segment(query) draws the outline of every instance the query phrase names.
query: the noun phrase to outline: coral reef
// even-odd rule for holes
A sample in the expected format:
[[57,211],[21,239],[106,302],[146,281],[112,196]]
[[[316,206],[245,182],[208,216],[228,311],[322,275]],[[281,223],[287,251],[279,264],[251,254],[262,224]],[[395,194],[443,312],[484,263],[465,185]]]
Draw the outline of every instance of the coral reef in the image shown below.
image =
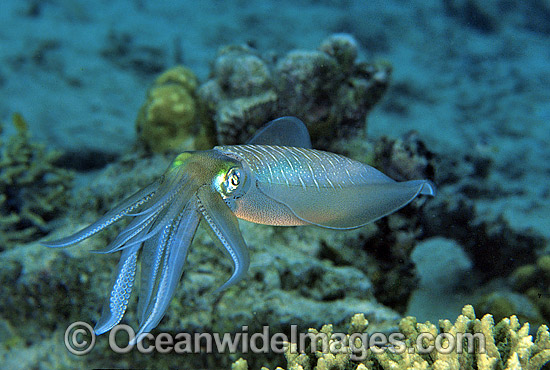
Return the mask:
[[483,220],[476,212],[472,202],[458,193],[454,199],[448,198],[444,200],[428,204],[424,210],[425,216],[447,212],[447,218],[439,220],[433,220],[425,225],[428,235],[442,235],[456,240],[465,247],[466,252],[470,255],[474,263],[474,267],[482,276],[485,281],[496,276],[507,276],[518,267],[535,260],[535,251],[544,245],[544,239],[539,235],[528,230],[521,232],[515,230],[503,219],[499,218],[495,220]]
[[[207,294],[230,275],[232,266],[214,246],[204,230],[199,229],[190,252],[182,284],[158,330],[211,333],[218,332],[237,333],[247,324],[249,332],[261,332],[262,325],[269,324],[272,330],[287,332],[293,323],[302,331],[329,321],[341,326],[354,312],[363,312],[370,320],[369,328],[382,331],[395,330],[399,313],[380,304],[375,295],[384,290],[388,302],[402,310],[415,280],[409,255],[419,232],[408,214],[401,214],[380,227],[373,225],[344,233],[308,228],[279,228],[241,223],[241,228],[251,250],[251,265],[248,278],[241,283],[247,289],[230,289],[219,294]],[[228,47],[221,50],[214,66],[213,78],[202,86],[199,93],[195,94],[196,80],[184,67],[176,67],[159,76],[149,91],[147,100],[140,111],[137,125],[141,140],[152,151],[160,152],[176,149],[197,149],[203,137],[208,141],[214,131],[199,131],[209,124],[201,114],[203,102],[217,124],[218,140],[246,141],[267,120],[292,112],[281,111],[281,101],[291,98],[279,96],[274,71],[283,71],[283,59],[266,61],[246,47]],[[117,255],[95,256],[97,263],[90,263],[89,250],[104,247],[123,226],[118,225],[75,248],[55,251],[46,249],[34,243],[0,254],[0,264],[7,267],[0,276],[3,297],[8,297],[1,305],[0,327],[11,346],[0,346],[0,357],[29,352],[40,346],[39,340],[32,338],[36,330],[61,335],[71,321],[97,319],[107,291],[108,279],[116,265]],[[169,156],[149,156],[141,152],[128,154],[98,171],[93,181],[82,186],[77,195],[66,199],[70,204],[65,224],[52,233],[51,238],[77,230],[106,211],[113,204],[156,178],[169,163]],[[355,63],[357,49],[355,41],[346,35],[338,35],[325,41],[318,51],[294,54],[314,56],[330,62],[334,70],[313,70],[319,88],[324,88],[325,80],[337,79],[355,92],[349,83],[366,64]],[[144,361],[138,352],[118,356],[108,351],[107,338],[98,337],[98,349],[82,360],[91,366],[122,366]],[[191,354],[186,357],[186,363],[195,368],[217,368],[228,365],[240,355],[239,354]],[[316,112],[309,115],[310,125],[319,124],[317,112],[329,99],[332,109],[339,109],[336,95],[327,98],[314,94],[303,102]],[[181,358],[178,354],[152,354],[145,363],[157,367],[169,367]],[[343,105],[362,116],[357,127],[362,126],[367,102],[355,106],[348,102]],[[183,131],[179,142],[169,140],[171,130]],[[125,323],[136,324],[135,310],[129,310]],[[276,355],[270,354],[257,361],[275,361]],[[347,126],[343,121],[330,121],[352,129],[358,121]],[[17,323],[23,316],[29,324],[19,328]],[[380,237],[389,230],[397,231],[391,236]],[[301,62],[306,72],[309,56]],[[345,138],[340,138],[341,149],[347,146]],[[72,362],[59,356],[65,367]],[[329,73],[321,79],[319,73]]]
[[[473,264],[469,278],[469,294],[473,295],[472,301],[479,313],[492,313],[497,321],[514,313],[522,322],[528,321],[535,325],[548,322],[549,317],[544,307],[544,297],[549,281],[537,262],[537,258],[542,258],[540,264],[544,266],[544,257],[539,257],[547,247],[547,239],[532,229],[522,229],[498,212],[496,214],[487,212],[484,203],[493,203],[497,199],[513,196],[517,190],[509,187],[493,174],[494,165],[488,152],[473,148],[469,153],[460,155],[440,154],[433,159],[435,181],[439,186],[439,195],[421,209],[419,220],[425,238],[442,237],[457,242],[464,250]],[[383,169],[390,172],[388,168]]]
[[333,34],[322,42],[319,48],[320,50],[334,58],[338,63],[340,67],[344,72],[348,72],[353,69],[358,52],[358,43],[351,35],[343,33],[338,34]]
[[203,149],[210,145],[209,138],[212,131],[209,127],[208,122],[201,122],[201,107],[196,96],[197,80],[192,71],[183,66],[176,66],[162,73],[155,81],[153,85],[148,91],[146,100],[140,109],[136,121],[136,127],[139,139],[146,147],[154,152],[160,153],[164,152]]
[[[424,218],[423,208],[427,199],[417,199],[405,208],[366,227],[358,235],[348,234],[345,241],[337,243],[329,242],[325,243],[319,255],[340,265],[350,265],[365,272],[374,284],[375,296],[378,301],[404,314],[411,293],[419,284],[411,254],[420,239],[427,237],[424,231],[425,223],[431,221]],[[330,144],[333,150],[360,161],[375,166],[382,171],[391,173],[394,178],[408,179],[419,178],[433,178],[435,170],[435,155],[429,151],[415,133],[409,133],[400,138],[392,139],[385,137],[373,139],[366,136],[363,129],[350,139],[337,138]]]
[[[381,97],[389,82],[391,67],[384,63],[372,64],[356,62],[358,49],[357,42],[348,34],[336,34],[324,40],[317,51],[293,51],[280,58],[262,58],[252,48],[245,46],[229,46],[219,50],[210,79],[199,88],[199,96],[206,102],[216,124],[218,142],[226,144],[244,143],[251,137],[255,130],[271,119],[283,115],[295,115],[304,120],[309,129],[315,148],[329,148],[357,159],[388,170],[400,180],[415,178],[433,178],[432,155],[414,133],[398,140],[383,139],[375,143],[364,136],[365,117],[368,111]],[[417,238],[422,234],[414,210],[408,213],[400,213],[380,222],[381,226],[376,236],[346,244],[367,250],[379,259],[374,263],[365,264],[353,257],[353,248],[332,248],[329,243],[322,253],[331,260],[349,263],[366,272],[375,284],[377,299],[403,312],[408,298],[416,282],[413,265],[410,261],[410,254]],[[363,150],[365,142],[370,147]]]
[[[332,333],[357,311],[365,314],[353,316],[350,334],[368,331],[395,332],[399,312],[404,313],[411,293],[419,283],[411,255],[422,238],[426,249],[441,241],[457,248],[463,247],[474,264],[475,284],[509,274],[511,269],[529,263],[511,276],[516,288],[532,298],[546,295],[548,260],[532,263],[546,241],[540,236],[512,228],[504,219],[484,219],[473,200],[503,193],[486,181],[491,171],[491,159],[473,154],[466,158],[443,158],[430,152],[414,132],[397,139],[383,138],[375,140],[366,137],[365,116],[386,90],[391,70],[388,64],[357,63],[357,43],[350,35],[337,34],[323,41],[317,51],[293,51],[279,58],[262,56],[248,46],[221,48],[209,80],[197,89],[197,79],[184,67],[173,68],[158,77],[140,111],[137,124],[141,143],[154,152],[210,147],[215,137],[219,143],[243,143],[266,121],[285,114],[299,115],[309,126],[316,148],[329,148],[375,166],[399,180],[434,177],[443,194],[425,207],[422,198],[403,210],[366,227],[342,233],[312,228],[277,228],[241,223],[242,232],[250,247],[252,262],[248,278],[239,287],[216,294],[207,294],[230,275],[232,266],[201,229],[196,236],[179,289],[158,331],[217,333],[239,333],[246,324],[250,333],[258,332],[268,323],[272,330],[287,333],[292,323],[302,331],[330,322],[334,324],[311,333]],[[120,229],[120,225],[70,250],[53,251],[31,244],[1,252],[0,294],[7,298],[0,302],[0,338],[0,359],[50,344],[33,337],[37,330],[60,337],[70,321],[96,319],[107,292],[108,279],[118,256],[94,256],[98,263],[91,263],[87,250],[103,248]],[[490,354],[485,357],[371,354],[366,360],[354,361],[347,353],[310,355],[286,354],[290,369],[344,369],[455,368],[481,368],[488,363],[499,369],[516,364],[538,369],[548,357],[548,334],[544,326],[533,345],[514,316],[493,327],[489,316],[477,321],[471,308],[466,307],[454,326],[443,320],[438,327],[446,333],[460,330],[494,335]],[[70,233],[100,215],[120,199],[159,176],[171,158],[132,153],[101,169],[94,181],[84,186],[77,197],[67,197],[52,159],[46,186],[61,185],[46,191],[53,204],[71,203],[66,225],[54,232],[58,235]],[[172,367],[181,360],[181,355],[155,353],[145,359],[139,352],[119,356],[109,352],[105,336],[98,337],[98,348],[78,365],[127,367],[139,362],[143,366]],[[522,311],[522,296],[495,294],[475,305],[478,312],[492,312],[496,320],[512,315],[537,323],[542,321]],[[236,360],[241,354],[186,354],[187,368],[221,368]],[[401,321],[401,329],[412,342],[419,332],[437,332],[432,324],[418,324],[411,318]],[[272,354],[249,360],[251,364],[267,363],[271,367],[282,363],[282,359]],[[36,213],[48,222],[60,208]],[[135,310],[129,310],[126,323],[136,326]],[[545,316],[550,303],[533,303]],[[34,195],[43,190],[17,183],[16,190],[31,188]],[[71,367],[72,360],[60,355],[61,367]],[[48,229],[40,229],[36,223],[32,238],[43,235]],[[248,368],[247,361],[241,360],[232,365],[236,369]],[[9,205],[12,198],[3,196],[1,206]],[[27,156],[33,160],[45,156],[41,153]],[[27,138],[24,128],[15,137]],[[47,197],[42,194],[42,200],[32,200],[34,207]],[[49,358],[35,360],[51,365]],[[23,316],[27,325],[17,326]],[[66,352],[62,346],[51,351]]]
[[254,131],[277,115],[277,94],[274,88],[272,74],[266,62],[261,59],[252,48],[245,46],[227,46],[220,49],[212,70],[212,77],[199,88],[199,96],[206,102],[208,110],[216,125],[217,142],[223,144],[238,144],[243,143],[251,137]]
[[[414,317],[406,317],[400,321],[399,332],[403,334],[404,339],[393,353],[388,346],[376,346],[368,348],[359,335],[369,331],[368,322],[363,315],[358,314],[352,317],[349,332],[345,338],[331,336],[334,332],[332,325],[324,325],[321,330],[310,329],[309,333],[316,334],[324,333],[329,339],[328,351],[319,351],[322,346],[321,339],[318,339],[316,351],[312,350],[311,346],[300,353],[295,343],[287,345],[285,354],[288,370],[343,370],[352,369],[357,370],[442,369],[456,370],[493,369],[540,369],[550,361],[550,336],[547,325],[539,326],[534,342],[529,332],[529,324],[520,325],[516,316],[502,319],[496,326],[491,315],[486,315],[480,319],[476,319],[473,306],[465,306],[453,325],[449,320],[439,320],[439,328],[429,322],[419,324]],[[457,343],[450,338],[457,338],[459,334],[471,334],[471,343],[463,342],[464,351],[458,351]],[[445,339],[441,342],[442,350],[423,351],[426,347],[437,345],[436,335],[446,333]],[[233,364],[232,370],[248,370],[247,361],[241,358]],[[485,338],[485,351],[480,350],[481,337]],[[473,351],[465,349],[471,344]],[[265,366],[261,370],[269,370]],[[276,370],[284,370],[278,366]]]
[[[418,279],[411,256],[418,241],[425,237],[423,221],[421,217],[425,199],[419,199],[408,207],[377,222],[378,232],[374,237],[366,241],[364,247],[365,251],[374,255],[377,260],[376,266],[371,266],[369,276],[373,281],[376,290],[375,295],[380,302],[399,311],[404,312],[411,293],[418,284]],[[383,137],[376,140],[370,140],[372,144],[372,164],[389,176],[397,180],[420,178],[434,178],[434,154],[427,150],[425,145],[413,131],[400,138],[394,139]]]
[[44,146],[31,141],[27,125],[22,116],[16,112],[13,116],[13,123],[17,131],[6,143],[0,141],[0,250],[10,248],[17,244],[31,241],[46,234],[54,226],[49,222],[67,209],[67,194],[70,190],[73,176],[71,172],[57,167],[55,163],[61,154],[55,151],[46,151]]
[[280,116],[291,115],[299,117],[307,124],[315,148],[328,148],[331,139],[350,136],[365,125],[366,114],[379,100],[387,88],[392,68],[387,62],[373,63],[356,62],[358,45],[351,35],[343,34],[335,34],[323,41],[319,49],[313,51],[295,50],[280,58],[270,57],[263,58],[252,48],[245,46],[229,46],[221,49],[215,62],[211,78],[200,87],[199,95],[208,105],[210,113],[216,124],[218,142],[222,144],[237,144],[245,142],[263,123]]
[[[471,273],[471,262],[461,246],[456,241],[438,237],[433,237],[418,242],[413,251],[411,257],[417,269],[417,274],[420,279],[420,286],[434,292],[437,296],[446,291],[452,291],[457,288],[465,285],[465,281]],[[498,321],[504,317],[497,316]],[[515,313],[511,313],[505,316],[509,316]]]
[[379,169],[392,178],[398,181],[420,178],[434,178],[433,154],[427,149],[425,144],[420,139],[415,131],[405,134],[403,137],[395,139],[383,137],[376,141],[374,150],[375,160],[375,167]]
[[350,35],[334,35],[323,41],[319,51],[292,51],[278,61],[275,67],[275,81],[279,97],[279,111],[287,115],[299,116],[307,125],[315,146],[319,148],[328,148],[330,142],[336,138],[352,136],[358,129],[365,126],[366,114],[380,99],[388,86],[392,67],[387,63],[349,63],[357,55],[357,44]]

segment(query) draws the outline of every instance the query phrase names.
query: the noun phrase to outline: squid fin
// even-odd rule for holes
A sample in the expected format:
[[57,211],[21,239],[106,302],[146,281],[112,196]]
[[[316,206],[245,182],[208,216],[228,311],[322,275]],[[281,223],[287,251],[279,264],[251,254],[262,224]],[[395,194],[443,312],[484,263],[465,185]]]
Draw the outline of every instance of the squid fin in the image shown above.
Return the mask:
[[311,148],[311,140],[307,128],[303,122],[296,117],[286,116],[287,117],[282,117],[269,122],[256,132],[256,133],[248,142],[248,144],[259,145],[271,145],[286,146],[306,148]]
[[434,195],[435,187],[428,180],[417,180],[402,182],[398,182],[388,179],[387,181],[361,184],[339,188],[335,187],[314,188],[310,187],[290,186],[283,184],[258,183],[260,190],[266,195],[280,203],[285,205],[300,219],[308,223],[327,228],[338,229],[351,229],[363,226],[396,211],[409,203],[420,194]]

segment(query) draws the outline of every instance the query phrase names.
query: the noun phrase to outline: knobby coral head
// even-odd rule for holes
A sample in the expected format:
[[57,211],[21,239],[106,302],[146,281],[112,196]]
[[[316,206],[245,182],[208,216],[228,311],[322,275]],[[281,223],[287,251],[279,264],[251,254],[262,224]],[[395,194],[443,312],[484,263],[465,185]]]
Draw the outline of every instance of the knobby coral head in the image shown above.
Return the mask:
[[98,253],[122,252],[112,290],[94,330],[98,334],[108,331],[120,322],[126,310],[135,279],[138,255],[141,250],[141,269],[138,308],[139,330],[130,343],[136,343],[148,332],[156,327],[166,312],[182,274],[185,260],[200,220],[204,219],[215,243],[230,255],[234,268],[231,277],[217,291],[227,288],[243,278],[249,266],[248,250],[239,229],[237,218],[257,223],[282,226],[313,225],[334,229],[350,229],[363,226],[403,207],[420,194],[435,195],[435,187],[428,179],[397,182],[370,166],[336,154],[312,149],[307,129],[301,121],[293,117],[283,117],[268,123],[245,145],[219,146],[207,151],[185,152],[178,155],[160,179],[129,197],[93,224],[74,234],[59,240],[43,243],[50,247],[64,247],[84,240],[124,217],[130,217],[131,221],[110,244]]

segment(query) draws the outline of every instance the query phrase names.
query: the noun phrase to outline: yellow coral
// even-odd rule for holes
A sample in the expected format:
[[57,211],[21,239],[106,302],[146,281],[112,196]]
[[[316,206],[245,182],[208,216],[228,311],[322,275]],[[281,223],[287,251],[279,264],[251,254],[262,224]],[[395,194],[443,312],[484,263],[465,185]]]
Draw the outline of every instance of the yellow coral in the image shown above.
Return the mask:
[[138,114],[136,125],[139,139],[145,144],[147,148],[155,152],[162,152],[200,149],[208,142],[205,138],[209,131],[201,127],[200,116],[200,105],[196,97],[197,79],[188,67],[178,66],[168,70],[159,76],[148,92],[146,100]]
[[232,364],[231,369],[234,370],[248,370],[248,365],[246,360],[242,358],[239,358],[236,362]]
[[183,66],[177,66],[167,70],[163,73],[155,80],[155,84],[158,85],[174,84],[178,85],[182,87],[188,91],[195,91],[198,85],[197,79],[193,72],[189,69]]

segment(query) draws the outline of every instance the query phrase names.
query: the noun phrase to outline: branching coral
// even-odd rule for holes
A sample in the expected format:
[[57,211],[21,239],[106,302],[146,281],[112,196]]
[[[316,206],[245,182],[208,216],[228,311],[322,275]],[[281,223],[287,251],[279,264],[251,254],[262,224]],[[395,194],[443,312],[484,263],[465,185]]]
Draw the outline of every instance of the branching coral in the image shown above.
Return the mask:
[[[332,337],[333,333],[332,325],[325,325],[320,331],[309,329],[312,334],[325,333],[330,339],[327,352],[317,350],[310,354],[311,346],[301,353],[296,353],[296,344],[287,345],[285,355],[289,370],[349,370],[399,370],[403,369],[426,370],[454,370],[525,369],[534,370],[541,369],[550,359],[550,335],[546,324],[539,327],[534,341],[529,332],[529,324],[520,325],[516,316],[503,319],[496,326],[491,314],[477,320],[472,306],[465,306],[454,324],[447,320],[440,320],[438,328],[429,322],[419,324],[414,317],[406,317],[400,321],[399,330],[404,336],[405,351],[391,352],[388,347],[370,347],[364,359],[360,361],[354,355],[358,354],[357,348],[364,348],[361,337],[353,334],[364,334],[369,323],[361,313],[353,316],[348,334],[345,339]],[[449,351],[451,341],[463,334],[463,352],[458,351],[456,345]],[[441,333],[445,333],[441,342],[442,350],[424,351],[428,346],[435,346],[437,342],[436,337]],[[248,370],[246,360],[240,359],[232,365],[234,370]],[[468,334],[473,338],[473,351],[467,350],[468,343],[466,339]],[[486,346],[482,349],[483,338]],[[269,370],[263,366],[262,370]],[[318,342],[317,349],[321,348]],[[275,370],[283,370],[279,367]]]
[[63,212],[67,204],[67,193],[71,186],[72,172],[56,167],[54,163],[59,157],[61,153],[54,151],[46,151],[43,145],[37,144],[30,141],[30,135],[26,123],[20,114],[14,114],[13,123],[18,132],[5,143],[0,142],[0,249],[9,248],[16,243],[27,242],[46,234],[49,228],[48,222]]

